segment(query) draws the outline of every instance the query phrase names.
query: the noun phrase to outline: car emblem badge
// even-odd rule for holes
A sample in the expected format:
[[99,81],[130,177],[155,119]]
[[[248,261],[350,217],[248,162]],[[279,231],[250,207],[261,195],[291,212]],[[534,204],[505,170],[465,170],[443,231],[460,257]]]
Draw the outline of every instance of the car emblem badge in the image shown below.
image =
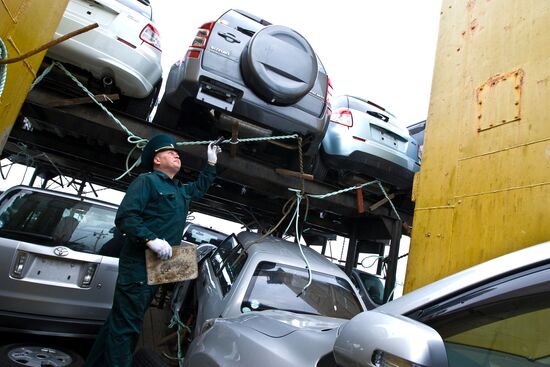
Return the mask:
[[56,256],[66,256],[69,254],[69,250],[67,247],[61,246],[57,246],[59,247],[55,247],[53,251]]

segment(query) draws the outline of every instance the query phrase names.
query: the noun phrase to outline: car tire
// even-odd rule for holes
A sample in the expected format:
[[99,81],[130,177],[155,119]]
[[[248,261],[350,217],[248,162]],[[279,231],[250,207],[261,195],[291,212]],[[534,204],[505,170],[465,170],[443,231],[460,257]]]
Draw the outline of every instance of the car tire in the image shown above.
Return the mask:
[[49,346],[33,343],[18,343],[5,345],[0,347],[0,367],[16,367],[42,365],[61,367],[75,367],[82,366],[84,362],[83,358],[73,351],[55,346]]
[[240,65],[242,77],[247,85],[261,98],[268,103],[282,106],[294,104],[313,88],[318,72],[317,58],[314,51],[305,38],[295,31],[285,26],[273,25],[264,28],[257,32],[250,40],[241,55]]
[[158,106],[155,114],[153,120],[154,123],[160,126],[166,127],[170,129],[176,130],[178,128],[181,111],[177,109],[172,106],[163,98],[160,102]]
[[146,98],[141,98],[123,97],[126,101],[125,113],[147,121],[149,116],[153,109],[157,100],[161,87],[162,83],[162,79],[154,85],[154,86],[150,94]]
[[169,365],[159,353],[149,348],[143,347],[145,348],[139,348],[135,353],[133,357],[133,367],[168,367]]
[[323,182],[326,178],[328,173],[328,169],[325,165],[323,161],[321,156],[321,152],[318,153],[314,160],[313,167],[313,175],[316,181]]

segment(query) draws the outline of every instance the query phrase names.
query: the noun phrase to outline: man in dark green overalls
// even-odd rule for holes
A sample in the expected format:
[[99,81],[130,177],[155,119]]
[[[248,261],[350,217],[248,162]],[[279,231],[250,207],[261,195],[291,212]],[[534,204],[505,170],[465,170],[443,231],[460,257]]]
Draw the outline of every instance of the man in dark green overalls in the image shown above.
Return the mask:
[[161,134],[152,138],[145,147],[141,156],[141,164],[150,172],[139,176],[131,183],[117,212],[115,224],[125,238],[119,260],[119,272],[115,290],[112,309],[89,354],[85,366],[131,366],[133,353],[142,328],[143,318],[159,286],[149,286],[146,281],[145,250],[148,247],[164,260],[172,256],[172,245],[180,245],[190,201],[202,197],[215,179],[217,155],[222,149],[210,143],[207,150],[208,163],[195,182],[184,184],[174,178],[180,169],[181,163],[174,139],[170,135]]

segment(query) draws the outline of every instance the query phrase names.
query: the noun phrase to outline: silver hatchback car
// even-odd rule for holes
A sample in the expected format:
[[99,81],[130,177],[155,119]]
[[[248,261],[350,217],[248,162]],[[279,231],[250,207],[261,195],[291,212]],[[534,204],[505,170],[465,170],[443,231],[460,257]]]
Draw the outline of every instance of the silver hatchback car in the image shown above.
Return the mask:
[[378,179],[397,188],[410,188],[412,184],[413,174],[419,170],[420,164],[418,144],[409,134],[408,130],[390,112],[370,101],[347,95],[337,97],[333,101],[333,111],[328,129],[322,142],[322,161],[318,163],[314,174],[318,180],[324,180],[327,173],[325,167],[335,172],[340,176],[351,174],[360,175]]
[[341,330],[334,347],[334,354],[338,366],[346,367],[371,366],[476,367],[541,367],[550,365],[550,241],[511,253],[473,267],[418,289],[371,311],[361,313],[348,322]]
[[[93,23],[98,23],[99,27],[61,43],[49,49],[45,57],[64,63],[94,93],[120,93],[120,100],[115,102],[116,108],[125,112],[145,119],[153,108],[161,87],[162,77],[160,35],[153,20],[151,6],[148,0],[70,0],[55,33],[56,37],[60,36]],[[68,80],[66,88],[57,88],[66,93],[75,87],[73,82]],[[49,84],[58,83],[64,79],[55,76],[46,80]]]
[[244,232],[227,237],[203,263],[196,283],[198,307],[194,340],[189,347],[185,360],[186,366],[255,366],[322,366],[332,360],[332,348],[340,325],[365,309],[360,297],[350,280],[342,270],[322,255],[309,248],[277,238],[270,237],[260,240],[260,234]]

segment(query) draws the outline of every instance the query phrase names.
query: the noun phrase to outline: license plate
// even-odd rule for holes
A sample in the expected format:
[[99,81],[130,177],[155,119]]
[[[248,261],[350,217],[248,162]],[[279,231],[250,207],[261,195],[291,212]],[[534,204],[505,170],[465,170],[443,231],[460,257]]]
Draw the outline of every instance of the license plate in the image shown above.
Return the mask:
[[382,129],[377,128],[371,125],[371,135],[373,139],[383,144],[391,147],[396,150],[401,151],[405,148],[405,144],[401,141],[396,138],[393,134],[386,132]]
[[49,282],[78,285],[78,283],[80,272],[80,264],[69,260],[63,260],[47,257],[35,257],[31,266],[26,273],[25,279],[30,280],[34,280],[40,282]]

